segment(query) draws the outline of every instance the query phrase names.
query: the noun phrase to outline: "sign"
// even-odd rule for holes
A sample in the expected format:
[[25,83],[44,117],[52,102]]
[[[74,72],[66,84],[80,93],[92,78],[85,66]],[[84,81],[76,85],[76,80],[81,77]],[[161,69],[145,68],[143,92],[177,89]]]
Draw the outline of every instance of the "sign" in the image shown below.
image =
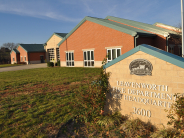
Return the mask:
[[136,59],[132,61],[129,66],[130,72],[130,74],[134,74],[140,76],[148,75],[152,75],[152,67],[153,69],[152,65],[148,60],[144,59]]
[[141,45],[128,52],[122,55],[115,60],[110,62],[105,65],[104,69],[110,73],[109,83],[110,87],[110,92],[107,96],[107,99],[105,107],[105,113],[111,112],[120,111],[122,115],[129,115],[134,118],[139,118],[143,121],[150,121],[154,125],[158,127],[162,124],[166,126],[169,120],[167,117],[168,113],[164,110],[170,110],[172,106],[176,99],[175,94],[177,93],[184,94],[184,59],[177,56],[173,56],[173,54],[165,52],[159,49],[146,45]]

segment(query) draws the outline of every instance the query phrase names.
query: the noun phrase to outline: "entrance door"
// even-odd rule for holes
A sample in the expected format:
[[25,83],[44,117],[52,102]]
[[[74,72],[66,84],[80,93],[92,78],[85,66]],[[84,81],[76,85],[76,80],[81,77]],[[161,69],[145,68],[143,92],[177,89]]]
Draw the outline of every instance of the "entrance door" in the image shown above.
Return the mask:
[[41,63],[44,63],[44,56],[40,56]]

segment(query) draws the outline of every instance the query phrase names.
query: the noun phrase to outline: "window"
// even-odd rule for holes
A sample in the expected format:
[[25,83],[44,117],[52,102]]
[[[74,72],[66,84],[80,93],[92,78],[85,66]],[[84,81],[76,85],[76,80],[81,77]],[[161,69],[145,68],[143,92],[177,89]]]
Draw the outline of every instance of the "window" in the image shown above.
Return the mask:
[[74,66],[74,53],[72,52],[66,52],[66,66]]
[[23,61],[23,57],[21,55],[21,63]]
[[121,55],[121,48],[117,48],[115,49],[107,49],[108,59],[107,57],[107,62],[109,62],[113,60]]
[[26,62],[26,55],[24,58]]
[[174,46],[176,45],[170,44],[169,47],[169,52],[173,54],[174,54]]
[[94,66],[94,51],[85,51],[83,52],[84,54],[84,66],[86,67],[90,67]]
[[60,57],[59,48],[56,48],[57,58],[57,60],[60,60]]
[[14,57],[13,56],[13,61],[15,61]]
[[50,61],[54,60],[54,48],[50,49],[48,49],[49,59]]

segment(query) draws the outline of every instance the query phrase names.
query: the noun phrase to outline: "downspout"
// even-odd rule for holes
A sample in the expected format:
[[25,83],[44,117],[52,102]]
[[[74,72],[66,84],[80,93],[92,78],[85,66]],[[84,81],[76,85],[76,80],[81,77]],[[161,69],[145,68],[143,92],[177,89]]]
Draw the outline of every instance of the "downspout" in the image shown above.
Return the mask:
[[169,51],[169,45],[168,47],[169,42],[168,44],[168,38],[169,40],[170,36],[169,34],[166,38],[166,40],[167,52]]
[[139,35],[135,35],[134,38],[134,49],[136,47],[137,43],[136,39],[140,36]]

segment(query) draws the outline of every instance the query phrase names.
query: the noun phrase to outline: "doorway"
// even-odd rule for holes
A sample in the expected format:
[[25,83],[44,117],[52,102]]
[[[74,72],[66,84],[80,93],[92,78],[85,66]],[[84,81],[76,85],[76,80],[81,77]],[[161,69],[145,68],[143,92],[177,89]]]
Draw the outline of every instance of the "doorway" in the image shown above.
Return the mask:
[[44,63],[44,56],[42,54],[40,57],[41,63]]

